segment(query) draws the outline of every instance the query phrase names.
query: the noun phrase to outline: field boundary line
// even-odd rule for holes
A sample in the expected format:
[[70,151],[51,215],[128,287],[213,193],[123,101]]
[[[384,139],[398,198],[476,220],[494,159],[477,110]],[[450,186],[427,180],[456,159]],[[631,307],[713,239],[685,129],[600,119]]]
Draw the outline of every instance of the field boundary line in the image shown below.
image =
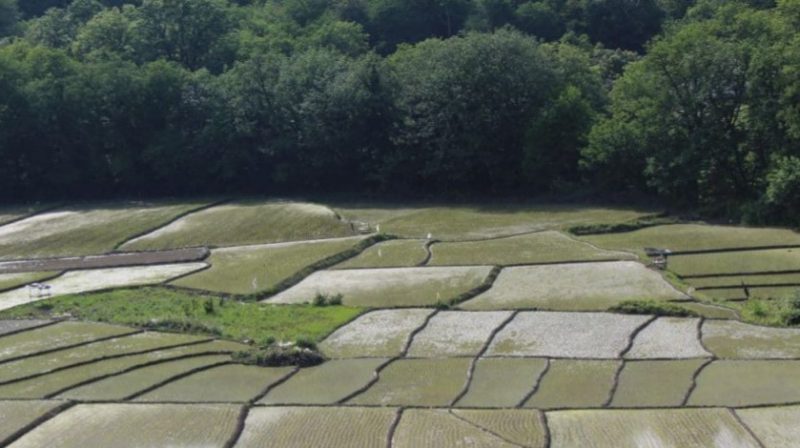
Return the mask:
[[617,358],[624,359],[627,354],[632,348],[635,342],[636,337],[652,323],[658,319],[658,315],[651,315],[648,319],[635,328],[628,336],[627,341],[627,345],[618,353]]
[[544,431],[544,435],[545,439],[544,448],[550,448],[552,443],[552,437],[549,424],[549,420],[546,412],[539,409],[540,421]]
[[756,442],[760,448],[766,448],[766,446],[747,424],[743,421],[734,408],[727,407],[726,409],[732,416],[738,424],[742,426],[745,430]]
[[480,285],[470,290],[460,294],[449,300],[448,304],[450,307],[454,307],[473,299],[481,294],[490,290],[491,289],[504,268],[504,267],[494,265],[491,269]]
[[387,448],[393,448],[394,444],[394,436],[402,418],[406,408],[405,407],[401,407],[397,409],[395,417],[390,425],[388,429],[387,436]]
[[447,413],[458,420],[463,422],[470,426],[475,428],[482,432],[486,433],[503,441],[513,446],[521,448],[531,448],[530,446],[521,444],[514,442],[499,434],[462,416],[453,411],[458,411],[448,407]]
[[473,357],[467,372],[466,380],[463,388],[453,399],[450,403],[450,407],[454,407],[468,392],[471,386],[474,373],[478,362],[486,352],[497,335],[516,317],[519,312],[515,310],[498,325],[494,328],[477,354]]
[[[203,343],[212,341],[214,339],[204,339],[206,340],[194,341],[187,343],[177,344],[137,351],[135,352],[107,355],[59,367],[46,371],[36,373],[0,382],[0,386],[10,384],[21,382],[70,369],[98,363],[110,360],[122,358],[129,356],[134,356],[164,350]],[[143,331],[139,331],[126,336],[144,333]]]
[[[48,354],[64,350],[67,350],[77,348],[99,342],[107,341],[113,339],[126,337],[142,333],[144,331],[135,329],[126,333],[121,333],[81,342],[65,346],[48,349],[0,360],[0,365],[1,365],[29,358]],[[2,381],[0,384],[4,384]]]
[[127,396],[122,399],[122,401],[129,401],[133,400],[176,381],[186,378],[200,372],[227,365],[235,364],[233,361],[229,360],[194,368],[167,378],[143,389]]
[[416,265],[418,267],[423,267],[428,266],[428,264],[431,260],[433,256],[432,250],[432,246],[441,241],[434,239],[430,239],[432,240],[427,240],[423,246],[426,252],[426,256],[421,262]]
[[611,405],[618,389],[622,372],[626,365],[626,361],[624,358],[620,360],[620,363],[616,370],[614,375],[612,384],[609,390],[608,397],[605,402],[601,406],[601,408],[609,408]]
[[551,367],[552,361],[550,358],[545,358],[546,363],[544,368],[537,377],[530,391],[524,395],[520,401],[513,408],[520,409],[524,407],[524,406],[538,391],[544,378],[549,371]]
[[226,198],[208,203],[207,203],[178,214],[166,221],[130,236],[123,240],[115,244],[109,253],[118,251],[121,247],[130,242],[167,226],[189,215],[223,204],[232,200],[231,198]]
[[161,282],[162,285],[166,285],[173,282],[181,279],[204,271],[209,269],[213,266],[206,261],[210,255],[210,251],[208,251],[208,255],[203,259],[204,266],[189,272],[183,273],[168,279]]
[[710,358],[696,369],[692,376],[692,380],[690,386],[687,390],[683,400],[679,407],[688,407],[688,403],[691,397],[697,386],[698,379],[702,372],[710,365],[715,361],[715,358]]
[[223,448],[233,448],[241,437],[245,429],[246,421],[249,415],[251,407],[251,403],[247,403],[241,407],[240,411],[237,417],[237,423],[231,436],[226,442],[223,446]]
[[295,366],[294,368],[276,381],[269,384],[261,391],[248,402],[249,406],[253,405],[264,398],[273,390],[279,386],[283,384],[289,380],[298,373],[299,373],[301,369],[299,366]]
[[28,433],[34,430],[41,425],[73,407],[78,403],[74,401],[67,401],[40,416],[10,435],[4,439],[0,440],[0,447],[7,447],[21,438]]
[[703,334],[703,327],[707,319],[701,317],[697,325],[696,331],[696,335],[699,345],[708,353],[711,358],[716,358],[716,354],[707,347],[704,341]]
[[170,358],[166,358],[148,361],[125,368],[125,369],[87,379],[63,388],[57,391],[48,394],[43,397],[46,399],[52,399],[63,393],[91,384],[139,370],[154,366],[183,360],[208,356],[221,355],[226,355],[232,353],[229,351],[208,351],[204,352],[193,353],[175,356]]
[[53,319],[47,320],[41,324],[10,331],[6,333],[0,334],[0,341],[2,341],[2,338],[26,332],[27,331],[32,331],[53,325],[65,321],[65,319]]

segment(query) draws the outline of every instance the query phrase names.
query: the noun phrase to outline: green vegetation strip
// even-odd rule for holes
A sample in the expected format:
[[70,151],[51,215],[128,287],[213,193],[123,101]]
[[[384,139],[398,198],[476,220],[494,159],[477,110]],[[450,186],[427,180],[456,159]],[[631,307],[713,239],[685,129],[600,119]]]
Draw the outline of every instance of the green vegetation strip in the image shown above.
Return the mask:
[[317,307],[309,305],[277,306],[257,303],[247,303],[222,299],[213,295],[193,294],[182,291],[155,287],[147,288],[127,289],[53,298],[32,304],[25,305],[0,313],[0,318],[44,318],[69,314],[79,319],[128,325],[145,328],[184,332],[214,336],[235,340],[249,340],[261,342],[269,338],[288,341],[303,338],[319,341],[338,327],[358,316],[363,311],[357,308],[338,306]]

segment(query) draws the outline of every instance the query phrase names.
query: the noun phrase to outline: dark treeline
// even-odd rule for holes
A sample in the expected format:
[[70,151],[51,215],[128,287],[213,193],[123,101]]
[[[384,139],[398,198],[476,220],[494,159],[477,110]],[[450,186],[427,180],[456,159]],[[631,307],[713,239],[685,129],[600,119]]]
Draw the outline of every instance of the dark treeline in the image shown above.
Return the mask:
[[698,0],[61,0],[0,0],[0,196],[8,200],[175,194],[368,191],[394,195],[510,194],[520,196],[582,192],[650,195],[668,203],[759,222],[798,222],[800,207],[800,0]]

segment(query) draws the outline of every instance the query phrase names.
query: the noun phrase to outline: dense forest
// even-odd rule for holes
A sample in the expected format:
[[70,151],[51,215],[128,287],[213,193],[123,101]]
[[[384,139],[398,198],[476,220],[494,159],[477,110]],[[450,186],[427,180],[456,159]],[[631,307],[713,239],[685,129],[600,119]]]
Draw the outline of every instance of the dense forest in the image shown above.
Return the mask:
[[754,222],[798,222],[800,207],[800,0],[203,0],[0,0],[0,195],[8,200],[52,198],[219,193],[362,192],[399,196],[508,195],[524,197],[581,193],[645,195],[667,203]]

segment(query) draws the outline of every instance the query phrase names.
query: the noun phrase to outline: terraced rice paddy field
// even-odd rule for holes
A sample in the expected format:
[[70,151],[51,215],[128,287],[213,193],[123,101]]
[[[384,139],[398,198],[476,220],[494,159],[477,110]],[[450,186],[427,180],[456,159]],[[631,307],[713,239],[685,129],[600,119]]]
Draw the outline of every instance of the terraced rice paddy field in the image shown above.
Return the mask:
[[[623,233],[572,236],[567,229],[577,225],[628,223],[651,212],[626,209],[562,206],[447,207],[443,206],[326,206],[309,202],[241,201],[68,207],[36,213],[36,208],[0,211],[0,258],[20,260],[199,247],[211,250],[203,261],[0,275],[0,377],[0,446],[387,447],[800,447],[800,330],[790,320],[795,288],[800,290],[800,236],[788,230],[688,224],[661,225]],[[300,366],[295,362],[254,362],[253,354],[294,344],[321,354],[323,362]],[[644,248],[668,249],[666,272],[653,268]],[[48,283],[52,297],[35,295],[28,283]],[[762,326],[768,318],[787,326]]]

